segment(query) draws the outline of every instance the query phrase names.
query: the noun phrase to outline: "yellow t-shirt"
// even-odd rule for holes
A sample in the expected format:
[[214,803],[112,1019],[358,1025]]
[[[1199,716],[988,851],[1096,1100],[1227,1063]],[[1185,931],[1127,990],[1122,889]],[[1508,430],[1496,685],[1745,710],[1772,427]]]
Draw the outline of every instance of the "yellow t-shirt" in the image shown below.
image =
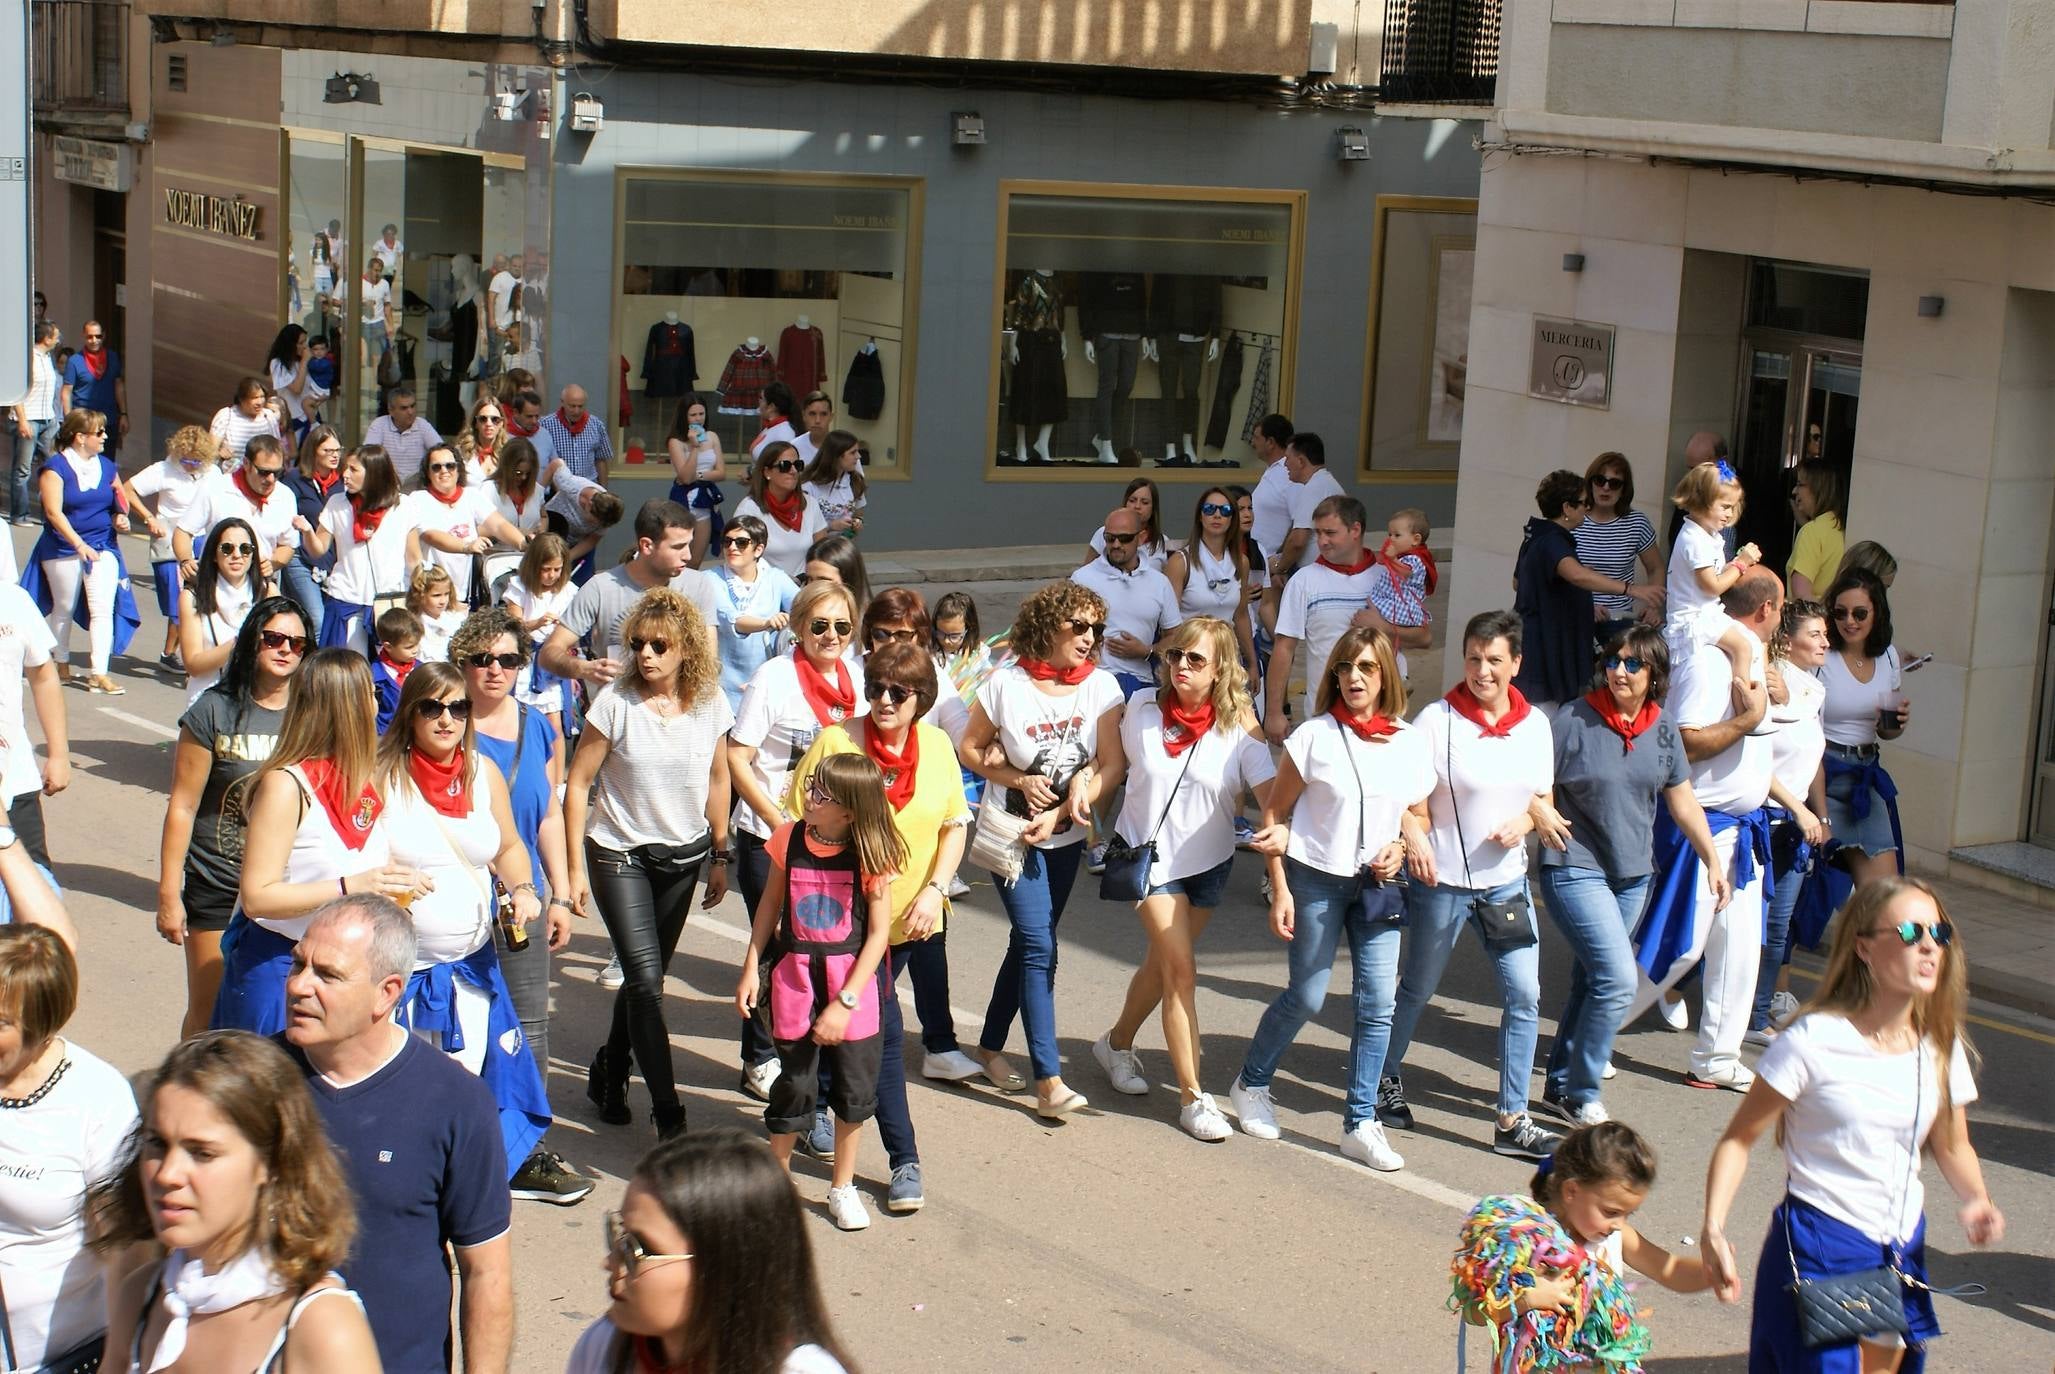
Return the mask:
[[1822,597],[1835,578],[1843,555],[1845,538],[1837,518],[1829,512],[1820,514],[1804,524],[1798,531],[1787,566],[1787,575],[1807,577],[1813,600]]
[[[908,851],[908,863],[893,880],[890,891],[893,922],[890,942],[895,945],[907,942],[904,920],[917,896],[935,874],[935,862],[945,827],[968,824],[972,816],[963,788],[961,772],[953,746],[942,730],[922,722],[915,724],[919,747],[913,794],[905,808],[895,814],[899,830]],[[803,813],[805,793],[818,762],[829,754],[864,752],[856,731],[864,728],[861,718],[821,730],[798,766],[792,772],[784,806],[793,816]],[[945,898],[943,923],[937,925],[937,934],[946,926],[948,906]]]

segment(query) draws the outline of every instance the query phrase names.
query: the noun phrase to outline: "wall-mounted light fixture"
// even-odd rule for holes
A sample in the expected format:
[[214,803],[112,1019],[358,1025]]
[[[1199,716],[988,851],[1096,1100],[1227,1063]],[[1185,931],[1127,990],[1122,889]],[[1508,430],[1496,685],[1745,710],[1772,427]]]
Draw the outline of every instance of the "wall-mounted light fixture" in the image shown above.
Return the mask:
[[336,73],[325,81],[324,102],[333,104],[348,103],[382,104],[379,83],[369,74]]
[[1945,306],[1945,298],[1938,295],[1924,295],[1918,298],[1917,313],[1921,318],[1936,318],[1942,316]]
[[1582,253],[1565,253],[1562,258],[1562,270],[1569,273],[1580,273],[1584,270],[1586,259]]
[[1371,154],[1366,132],[1361,127],[1347,126],[1336,129],[1336,157],[1343,162],[1370,161]]
[[981,146],[988,142],[985,122],[981,114],[975,111],[957,111],[951,113],[951,143],[956,146]]
[[599,97],[586,92],[580,92],[573,95],[570,125],[572,132],[593,134],[599,132],[604,127],[604,106]]

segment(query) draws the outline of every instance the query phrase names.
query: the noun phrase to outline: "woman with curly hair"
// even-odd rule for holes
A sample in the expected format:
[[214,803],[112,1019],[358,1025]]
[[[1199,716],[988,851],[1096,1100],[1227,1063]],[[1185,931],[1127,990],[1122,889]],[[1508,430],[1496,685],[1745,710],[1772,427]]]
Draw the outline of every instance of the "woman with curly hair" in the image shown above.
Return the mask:
[[685,1121],[673,1074],[670,1034],[663,1015],[663,981],[685,923],[703,864],[709,866],[704,905],[711,909],[728,887],[729,769],[725,738],[735,719],[720,688],[718,667],[703,619],[685,596],[661,586],[644,594],[621,625],[621,638],[635,671],[617,677],[593,698],[572,764],[564,801],[572,909],[582,912],[595,894],[625,978],[615,1000],[609,1037],[591,1062],[587,1092],[609,1125],[632,1120],[626,1100],[631,1049],[651,1094],[653,1119],[661,1137],[683,1132]]
[[353,1196],[300,1072],[282,1048],[250,1033],[222,1030],[185,1041],[171,1052],[144,1089],[142,1128],[133,1135],[120,1171],[91,1190],[87,1205],[95,1249],[106,1255],[149,1242],[169,1252],[110,1282],[107,1368],[131,1370],[181,1368],[233,1371],[287,1368],[298,1374],[349,1374],[381,1367],[363,1305],[333,1270],[347,1256],[356,1227]]
[[[1026,849],[1018,878],[997,884],[1011,927],[1007,953],[996,977],[979,1046],[972,1051],[989,1081],[1009,1092],[1026,1086],[1000,1054],[1017,1015],[1025,1027],[1036,1086],[1036,1115],[1060,1120],[1088,1104],[1063,1082],[1055,1029],[1056,930],[1074,883],[1093,805],[1119,788],[1127,767],[1120,731],[1124,701],[1119,682],[1095,662],[1105,631],[1106,605],[1097,594],[1071,581],[1045,584],[1022,603],[1010,638],[1018,661],[993,674],[979,689],[958,753],[959,761],[1001,789],[997,804],[1028,823],[1021,837]],[[1001,762],[988,760],[994,742],[1002,746]]]
[[[171,534],[180,519],[197,501],[206,501],[214,488],[227,482],[217,467],[218,443],[204,426],[186,425],[174,432],[166,443],[164,459],[141,470],[123,483],[129,510],[140,515],[151,536],[150,557],[158,605],[166,620],[166,639],[159,663],[168,668],[177,668],[179,598],[182,576]],[[155,497],[154,507],[145,499]]]
[[1200,1042],[1195,1009],[1195,945],[1224,894],[1233,862],[1239,799],[1246,790],[1264,805],[1276,771],[1253,711],[1236,628],[1214,616],[1195,616],[1172,630],[1164,643],[1156,688],[1135,693],[1121,721],[1121,745],[1128,761],[1128,783],[1114,833],[1130,847],[1156,846],[1145,896],[1136,908],[1149,942],[1149,956],[1132,977],[1120,1018],[1093,1046],[1094,1056],[1119,1092],[1144,1096],[1150,1088],[1132,1044],[1144,1020],[1161,1003],[1165,1040],[1182,1095],[1181,1127],[1199,1141],[1223,1141],[1233,1132],[1199,1079]]

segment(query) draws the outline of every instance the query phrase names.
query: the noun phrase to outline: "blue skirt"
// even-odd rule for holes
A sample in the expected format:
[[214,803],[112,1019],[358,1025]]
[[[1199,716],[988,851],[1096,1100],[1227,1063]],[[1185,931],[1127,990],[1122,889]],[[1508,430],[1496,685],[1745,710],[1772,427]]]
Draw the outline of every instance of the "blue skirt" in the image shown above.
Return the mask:
[[286,983],[291,966],[295,941],[252,921],[238,909],[222,938],[223,974],[209,1029],[238,1029],[269,1037],[284,1030],[286,1019]]
[[[1805,1278],[1822,1278],[1861,1272],[1891,1262],[1892,1250],[1811,1204],[1789,1197],[1774,1211],[1757,1270],[1751,1323],[1748,1374],[1860,1374],[1859,1340],[1808,1349],[1803,1343],[1786,1239],[1786,1227],[1791,1228],[1789,1245]],[[1941,1334],[1930,1293],[1907,1285],[1902,1292],[1907,1321],[1912,1333],[1899,1374],[1923,1374],[1926,1344]],[[1900,1271],[1925,1283],[1924,1218],[1896,1258]]]
[[166,560],[152,563],[152,572],[157,601],[161,613],[174,624],[178,621],[181,584],[177,560]]

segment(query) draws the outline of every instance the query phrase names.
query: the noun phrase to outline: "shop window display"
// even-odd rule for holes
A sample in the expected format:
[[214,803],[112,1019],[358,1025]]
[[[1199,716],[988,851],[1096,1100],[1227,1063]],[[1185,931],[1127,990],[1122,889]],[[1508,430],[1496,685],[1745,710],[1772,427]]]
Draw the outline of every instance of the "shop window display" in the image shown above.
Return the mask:
[[1079,467],[1240,468],[1256,463],[1249,440],[1263,415],[1289,406],[1304,196],[1294,192],[1196,192],[1149,188],[1067,188],[1013,184],[1004,187],[993,446],[995,464],[1002,469],[1074,469]]
[[615,337],[624,380],[617,420],[624,461],[617,474],[670,480],[665,444],[694,404],[704,406],[704,423],[735,473],[764,425],[759,411],[767,385],[780,381],[795,397],[794,428],[801,426],[798,402],[818,391],[835,403],[834,425],[862,438],[876,475],[907,469],[905,370],[911,354],[914,308],[910,246],[917,241],[918,185],[898,179],[832,179],[774,174],[635,172],[621,175],[618,261],[624,265],[615,308]]

